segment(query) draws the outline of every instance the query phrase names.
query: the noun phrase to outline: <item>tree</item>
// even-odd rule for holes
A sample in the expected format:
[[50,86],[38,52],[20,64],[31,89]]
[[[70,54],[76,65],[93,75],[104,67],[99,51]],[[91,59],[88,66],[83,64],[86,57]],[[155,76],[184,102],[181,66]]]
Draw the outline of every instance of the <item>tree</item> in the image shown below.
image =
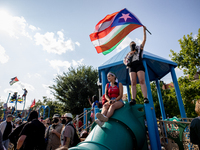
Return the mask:
[[196,112],[195,111],[195,104],[196,100],[200,99],[200,93],[199,95],[200,87],[200,80],[192,81],[187,77],[180,77],[178,80],[181,93],[183,102],[184,104],[185,110],[188,118],[193,118],[197,116]]
[[171,59],[179,65],[177,66],[181,69],[184,68],[184,74],[188,74],[192,77],[198,72],[200,72],[200,30],[199,28],[197,38],[194,38],[192,35],[192,33],[186,37],[184,34],[183,39],[181,39],[179,40],[180,46],[181,48],[180,53],[177,53],[172,50],[170,50],[172,54],[171,56],[170,54]]
[[83,112],[83,108],[87,108],[90,107],[88,100],[88,97],[92,97],[92,95],[98,95],[98,88],[97,83],[98,75],[98,71],[92,68],[92,66],[80,66],[76,69],[74,68],[70,68],[69,67],[68,72],[64,72],[63,75],[58,75],[55,80],[55,84],[49,87],[52,89],[52,92],[56,99],[61,102],[65,104],[65,106],[64,110],[73,114],[79,114]]
[[[160,86],[163,102],[166,116],[168,113],[169,115],[169,117],[177,116],[180,117],[180,113],[176,96],[174,88],[166,89],[167,90],[162,89],[162,87],[164,83],[163,81],[160,81]],[[157,119],[161,117],[161,113],[159,101],[158,97],[156,83],[154,82],[152,82],[150,83],[154,106]],[[139,84],[137,84],[137,95],[136,100],[137,98],[137,104],[142,104],[144,103],[143,100],[144,99],[142,93],[141,88]]]

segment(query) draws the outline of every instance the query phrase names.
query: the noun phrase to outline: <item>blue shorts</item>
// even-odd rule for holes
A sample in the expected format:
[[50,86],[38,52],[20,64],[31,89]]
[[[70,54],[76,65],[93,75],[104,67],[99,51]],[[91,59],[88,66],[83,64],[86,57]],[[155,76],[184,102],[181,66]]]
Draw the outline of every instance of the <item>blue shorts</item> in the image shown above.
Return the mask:
[[[124,104],[123,100],[121,99],[119,100],[117,100],[123,103]],[[113,97],[110,99],[113,100],[117,98]]]

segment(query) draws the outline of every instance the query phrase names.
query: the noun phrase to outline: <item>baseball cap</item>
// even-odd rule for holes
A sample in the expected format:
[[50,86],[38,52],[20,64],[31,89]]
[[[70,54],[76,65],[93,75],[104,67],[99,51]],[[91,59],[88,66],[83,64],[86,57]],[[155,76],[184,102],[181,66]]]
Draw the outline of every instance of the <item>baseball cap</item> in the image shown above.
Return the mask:
[[71,113],[65,113],[64,117],[66,117],[73,118]]
[[59,118],[61,116],[59,114],[55,114],[54,113],[53,118]]
[[15,123],[21,120],[21,118],[17,118],[16,120],[15,118]]
[[8,113],[7,118],[9,117],[13,117],[13,118],[15,117],[11,114],[9,114]]

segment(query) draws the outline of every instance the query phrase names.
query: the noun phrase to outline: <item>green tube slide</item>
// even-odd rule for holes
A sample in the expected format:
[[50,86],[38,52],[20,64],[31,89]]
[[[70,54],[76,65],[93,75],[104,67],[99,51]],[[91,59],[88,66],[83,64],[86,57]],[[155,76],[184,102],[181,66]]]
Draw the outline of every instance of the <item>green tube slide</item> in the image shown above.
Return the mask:
[[147,145],[146,132],[144,120],[145,114],[144,110],[143,105],[137,104],[133,106],[130,106],[127,102],[123,107],[115,111],[112,117],[101,127],[97,125],[95,125],[90,133],[86,139],[75,147],[70,148],[69,150],[131,150],[135,149],[136,150],[148,150]]

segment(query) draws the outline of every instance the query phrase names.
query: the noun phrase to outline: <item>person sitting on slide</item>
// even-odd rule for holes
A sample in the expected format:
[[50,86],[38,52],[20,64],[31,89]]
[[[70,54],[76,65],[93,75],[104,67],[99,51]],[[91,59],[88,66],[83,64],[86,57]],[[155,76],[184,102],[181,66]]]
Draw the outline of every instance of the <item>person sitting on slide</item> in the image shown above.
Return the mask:
[[122,99],[123,93],[123,87],[122,83],[118,83],[116,75],[112,72],[110,72],[107,74],[107,78],[110,83],[107,83],[105,89],[105,97],[107,100],[107,101],[103,106],[102,111],[101,113],[97,113],[96,116],[96,117],[99,118],[94,121],[101,127],[103,126],[104,122],[107,122],[108,120],[113,114],[115,110],[121,108],[124,104]]

